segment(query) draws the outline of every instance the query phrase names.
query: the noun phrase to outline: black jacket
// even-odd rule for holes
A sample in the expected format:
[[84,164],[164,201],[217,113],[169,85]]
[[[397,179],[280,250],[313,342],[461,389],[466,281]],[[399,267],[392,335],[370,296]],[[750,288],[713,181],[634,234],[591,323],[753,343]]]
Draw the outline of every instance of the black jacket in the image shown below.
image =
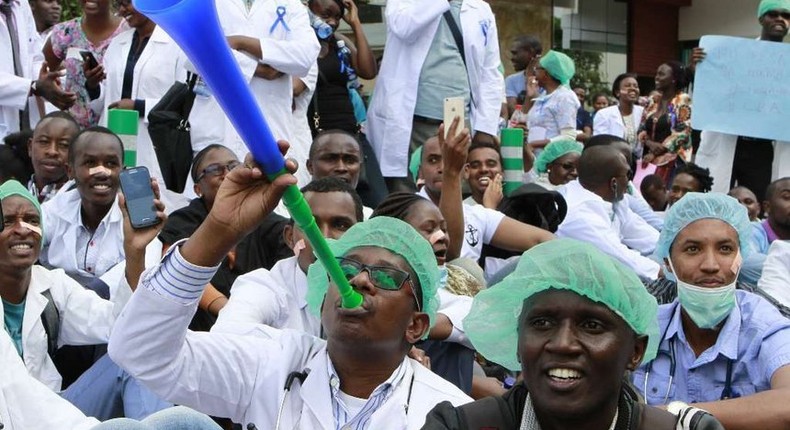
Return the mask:
[[[501,397],[489,397],[454,408],[449,402],[440,402],[427,416],[423,430],[518,430],[526,401],[528,392],[526,386],[522,383],[515,386]],[[624,384],[620,397],[618,417],[615,430],[675,430],[678,418],[664,411],[638,403],[636,394]],[[691,423],[687,428],[691,430],[724,430],[720,423],[709,414],[700,411],[691,419]]]

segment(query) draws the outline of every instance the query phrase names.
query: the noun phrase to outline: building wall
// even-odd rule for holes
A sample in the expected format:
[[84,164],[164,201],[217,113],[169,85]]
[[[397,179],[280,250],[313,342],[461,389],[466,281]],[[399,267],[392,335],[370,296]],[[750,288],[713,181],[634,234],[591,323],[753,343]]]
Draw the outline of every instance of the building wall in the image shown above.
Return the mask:
[[756,15],[757,10],[760,0],[693,0],[692,6],[680,8],[678,41],[694,41],[705,35],[724,35],[754,38],[758,37],[760,33],[760,28]]
[[632,0],[629,4],[629,42],[628,71],[644,76],[653,76],[658,66],[667,61],[677,59],[679,54],[678,37],[679,6],[666,2],[642,0]]
[[552,6],[552,0],[488,0],[497,21],[497,28],[499,33],[500,51],[503,66],[505,67],[506,75],[514,72],[510,60],[510,48],[513,38],[522,34],[531,34],[539,37],[546,52],[551,46],[553,17]]

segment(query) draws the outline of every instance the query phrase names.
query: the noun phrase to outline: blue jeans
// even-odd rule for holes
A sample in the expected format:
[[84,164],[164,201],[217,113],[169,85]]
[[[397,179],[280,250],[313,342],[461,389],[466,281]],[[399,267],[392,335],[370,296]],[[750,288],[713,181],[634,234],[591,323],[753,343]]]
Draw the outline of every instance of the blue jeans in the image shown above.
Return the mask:
[[222,430],[220,426],[207,416],[185,407],[177,406],[178,407],[169,408],[156,413],[141,421],[137,421],[127,418],[121,418],[110,420],[96,426],[91,430]]
[[141,420],[156,412],[174,406],[162,400],[120,368],[106,354],[97,361],[70,386],[61,393],[61,397],[67,400],[88,416],[92,416],[102,421],[118,417],[126,417]]

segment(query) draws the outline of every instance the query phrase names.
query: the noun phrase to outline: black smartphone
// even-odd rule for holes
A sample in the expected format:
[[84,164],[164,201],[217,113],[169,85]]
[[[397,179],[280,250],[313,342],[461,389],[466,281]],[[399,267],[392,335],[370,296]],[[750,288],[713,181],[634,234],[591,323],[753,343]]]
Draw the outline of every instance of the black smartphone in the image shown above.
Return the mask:
[[136,229],[139,229],[158,224],[160,221],[156,214],[156,208],[154,204],[155,196],[151,187],[151,180],[149,172],[147,168],[143,166],[138,166],[121,171],[120,176],[120,181],[121,189],[125,197],[127,210],[129,215],[132,227]]
[[93,68],[97,67],[98,63],[95,57],[92,52],[85,50],[81,50],[80,54],[84,63],[87,63],[89,69],[93,69]]

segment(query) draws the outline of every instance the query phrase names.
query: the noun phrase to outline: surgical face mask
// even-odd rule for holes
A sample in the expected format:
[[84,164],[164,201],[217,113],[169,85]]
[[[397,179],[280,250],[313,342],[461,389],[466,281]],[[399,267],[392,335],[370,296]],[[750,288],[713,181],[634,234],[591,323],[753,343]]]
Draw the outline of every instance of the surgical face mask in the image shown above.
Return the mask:
[[439,289],[442,289],[446,287],[448,279],[449,272],[448,271],[446,265],[440,265],[439,268],[440,273],[439,284]]
[[683,281],[679,278],[670,259],[669,264],[677,280],[678,298],[682,307],[697,326],[703,329],[713,329],[727,317],[735,306],[736,302],[735,293],[739,266],[733,265],[733,271],[736,275],[732,283],[716,288],[709,288],[697,286]]

